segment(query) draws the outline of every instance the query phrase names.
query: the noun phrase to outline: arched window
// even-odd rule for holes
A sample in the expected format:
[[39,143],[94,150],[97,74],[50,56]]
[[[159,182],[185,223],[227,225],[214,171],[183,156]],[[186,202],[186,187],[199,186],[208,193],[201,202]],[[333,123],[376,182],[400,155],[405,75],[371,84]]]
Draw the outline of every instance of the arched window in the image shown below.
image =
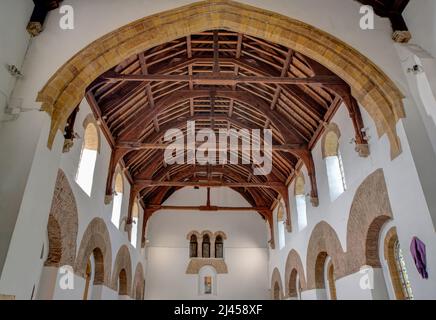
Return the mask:
[[403,293],[405,297],[405,299],[411,300],[413,299],[413,295],[408,276],[403,254],[398,239],[395,243],[395,258],[397,270],[400,276],[400,280],[402,287]]
[[202,249],[202,257],[205,258],[210,258],[210,238],[208,234],[206,234],[203,236]]
[[295,197],[296,205],[298,220],[298,226],[300,231],[304,229],[307,225],[306,204],[305,185],[304,176],[301,174],[299,174],[296,179],[295,184]]
[[132,208],[132,222],[131,239],[131,243],[136,249],[137,242],[139,217],[139,209],[137,201],[135,201]]
[[280,204],[278,208],[277,215],[277,226],[278,238],[279,248],[280,250],[284,248],[285,246],[285,225],[284,210],[282,204]]
[[411,286],[408,277],[408,275],[403,255],[395,228],[392,228],[387,234],[385,241],[385,257],[387,261],[391,280],[395,295],[398,300],[413,300],[413,294]]
[[190,258],[194,258],[198,257],[198,247],[197,236],[193,234],[190,238]]
[[341,154],[339,148],[339,142],[340,134],[339,130],[336,125],[331,124],[323,139],[323,155],[325,159],[326,165],[328,182],[329,186],[330,197],[332,201],[336,200],[346,189],[346,184],[344,171]]
[[221,235],[218,235],[215,240],[215,258],[223,258],[223,239]]
[[113,200],[113,205],[111,221],[118,229],[120,225],[120,219],[122,202],[123,194],[123,179],[121,173],[117,173],[115,180],[115,192]]
[[98,134],[98,129],[94,123],[91,122],[87,124],[85,129],[84,136],[80,158],[78,168],[76,175],[76,182],[89,197],[91,194],[95,167],[97,156],[99,139]]

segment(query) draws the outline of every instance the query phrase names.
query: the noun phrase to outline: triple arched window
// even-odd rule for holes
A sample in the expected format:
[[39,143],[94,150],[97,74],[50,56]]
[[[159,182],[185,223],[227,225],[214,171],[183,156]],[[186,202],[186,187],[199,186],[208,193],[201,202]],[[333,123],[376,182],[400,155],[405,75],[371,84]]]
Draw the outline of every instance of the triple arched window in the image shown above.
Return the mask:
[[206,231],[201,234],[197,231],[193,231],[188,234],[189,246],[189,258],[211,258],[224,259],[224,241],[226,238],[226,236],[222,231],[214,233]]

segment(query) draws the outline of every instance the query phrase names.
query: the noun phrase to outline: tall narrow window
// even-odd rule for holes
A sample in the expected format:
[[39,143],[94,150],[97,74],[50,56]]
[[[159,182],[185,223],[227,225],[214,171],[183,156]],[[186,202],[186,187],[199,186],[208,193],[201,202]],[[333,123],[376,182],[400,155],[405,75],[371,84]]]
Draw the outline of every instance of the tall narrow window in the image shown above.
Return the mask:
[[91,195],[94,173],[95,166],[97,157],[98,145],[98,134],[97,127],[93,123],[89,123],[86,127],[85,130],[81,153],[78,168],[76,175],[76,181],[85,193],[89,196]]
[[223,239],[221,235],[218,235],[215,240],[215,258],[223,258]]
[[208,276],[204,277],[204,294],[212,294],[212,278],[211,276]]
[[202,248],[202,257],[205,258],[210,258],[210,239],[209,235],[205,234],[203,237]]
[[198,247],[197,236],[193,234],[190,238],[190,258],[194,258],[198,257]]
[[384,254],[387,261],[388,266],[390,275],[390,279],[393,287],[396,299],[401,300],[414,300],[412,289],[410,284],[402,250],[401,249],[395,226],[388,231],[384,243],[385,250]]
[[285,246],[285,227],[284,210],[282,205],[280,204],[278,208],[277,217],[277,227],[279,247],[280,250],[284,248]]
[[394,246],[395,250],[395,259],[396,263],[397,271],[399,275],[399,279],[401,283],[402,290],[404,295],[404,298],[408,300],[413,300],[413,295],[408,276],[403,254],[398,240],[397,239]]
[[137,241],[137,235],[139,219],[139,208],[137,202],[135,201],[132,208],[132,222],[131,239],[131,243],[136,249]]
[[336,200],[346,189],[346,184],[343,164],[341,155],[339,149],[339,136],[338,129],[327,132],[324,138],[323,145],[323,151],[326,163],[327,175],[329,187],[330,197],[332,201]]
[[113,201],[113,205],[111,221],[118,229],[120,225],[120,219],[122,202],[123,194],[123,180],[122,176],[119,172],[116,176],[115,181],[115,191]]
[[298,226],[300,231],[304,229],[307,225],[306,205],[305,186],[304,176],[301,174],[297,176],[295,184],[295,197],[296,205],[298,220]]

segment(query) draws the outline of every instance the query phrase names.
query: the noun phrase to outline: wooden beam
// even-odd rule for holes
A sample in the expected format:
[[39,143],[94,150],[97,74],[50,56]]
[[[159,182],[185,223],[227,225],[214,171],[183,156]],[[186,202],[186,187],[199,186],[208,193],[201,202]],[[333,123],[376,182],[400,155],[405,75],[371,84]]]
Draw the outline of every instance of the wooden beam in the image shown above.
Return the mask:
[[[136,150],[166,150],[169,146],[173,147],[177,147],[184,148],[184,150],[188,150],[187,144],[179,145],[160,143],[139,143],[131,141],[132,142],[126,141],[117,143],[116,147],[121,149]],[[294,144],[272,145],[272,151],[283,151],[306,150],[307,148],[307,144],[299,144]],[[239,146],[235,148],[231,148],[230,146],[227,148],[220,147],[218,145],[214,148],[209,148],[208,151],[235,151],[246,150],[246,148],[250,149],[249,147]],[[200,146],[204,143],[196,143],[196,147]]]
[[274,189],[279,188],[286,187],[284,183],[280,182],[266,182],[262,183],[250,182],[224,182],[216,180],[198,181],[167,181],[145,180],[137,179],[134,184],[140,185],[146,187],[164,186],[175,187],[218,187],[241,188],[269,188]]
[[296,85],[309,84],[313,85],[336,84],[342,84],[343,80],[334,75],[335,76],[316,76],[304,78],[298,78],[266,76],[238,76],[230,74],[193,75],[174,75],[152,74],[145,75],[133,74],[120,74],[110,71],[101,76],[104,78],[113,82],[122,81],[147,82],[154,82],[158,81],[163,82],[191,82],[198,85],[227,85],[225,86],[236,85],[242,83],[264,83],[285,85],[283,84]]
[[268,207],[238,207],[216,206],[176,206],[156,205],[149,205],[146,207],[158,210],[182,210],[195,211],[193,210],[200,211],[261,211],[268,210]]

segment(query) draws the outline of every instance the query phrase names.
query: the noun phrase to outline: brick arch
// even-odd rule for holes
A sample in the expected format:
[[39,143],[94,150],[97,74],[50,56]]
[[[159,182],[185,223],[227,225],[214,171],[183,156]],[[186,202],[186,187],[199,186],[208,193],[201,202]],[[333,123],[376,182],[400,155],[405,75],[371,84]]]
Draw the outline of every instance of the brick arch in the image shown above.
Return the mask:
[[[126,245],[122,245],[118,251],[114,264],[112,275],[112,281],[111,286],[115,291],[119,291],[121,295],[127,295],[131,293],[132,281],[132,266],[130,254],[128,247]],[[120,275],[124,273],[121,272],[124,271],[125,273],[125,279],[125,287],[118,288],[118,284]]]
[[94,218],[89,224],[83,235],[76,259],[75,268],[75,272],[81,277],[86,278],[86,269],[88,261],[92,253],[98,253],[98,257],[95,255],[96,263],[99,263],[98,269],[96,265],[96,271],[94,284],[103,284],[109,287],[110,285],[111,266],[112,258],[112,252],[110,238],[105,222],[100,218]]
[[356,191],[351,207],[347,225],[347,273],[351,274],[359,271],[361,266],[368,265],[374,267],[380,268],[381,264],[379,256],[379,235],[385,223],[393,218],[393,216],[387,189],[384,174],[382,169],[378,169],[369,175],[361,184]]
[[108,34],[91,43],[66,62],[50,79],[38,95],[37,101],[42,103],[42,109],[51,115],[52,120],[48,146],[51,147],[57,130],[62,131],[69,115],[82,99],[88,85],[101,74],[131,56],[153,47],[193,33],[213,29],[225,29],[246,34],[275,42],[296,50],[322,64],[338,75],[350,85],[354,96],[368,112],[375,122],[379,136],[386,134],[390,142],[392,159],[401,153],[401,146],[396,131],[396,122],[405,115],[402,100],[403,96],[397,87],[382,70],[355,49],[331,35],[310,25],[273,12],[227,0],[211,0],[199,2],[139,19]]
[[307,252],[306,268],[307,276],[307,290],[316,289],[320,289],[324,288],[324,282],[320,281],[321,264],[323,267],[326,257],[330,256],[335,267],[335,278],[337,279],[346,275],[345,255],[338,237],[333,228],[324,220],[317,224],[312,232],[309,242]]
[[283,291],[281,276],[279,271],[276,267],[273,271],[271,279],[271,299],[274,299],[274,291],[276,287],[277,284],[279,288],[279,300],[282,300],[284,296]]
[[297,288],[292,288],[290,284],[295,282],[296,273],[298,275],[300,280],[301,288],[302,290],[306,290],[307,285],[305,275],[304,268],[300,256],[296,250],[292,249],[289,253],[286,261],[285,272],[285,296],[295,297],[297,292],[293,290]]
[[137,300],[143,300],[144,298],[145,284],[145,278],[142,263],[139,262],[136,267],[135,272],[132,289],[132,297]]
[[44,264],[46,266],[52,266],[59,267],[64,265],[68,265],[74,267],[76,253],[78,226],[78,215],[76,201],[68,180],[65,174],[62,170],[58,170],[57,178],[50,211],[47,228],[49,244],[49,249],[48,256]]

